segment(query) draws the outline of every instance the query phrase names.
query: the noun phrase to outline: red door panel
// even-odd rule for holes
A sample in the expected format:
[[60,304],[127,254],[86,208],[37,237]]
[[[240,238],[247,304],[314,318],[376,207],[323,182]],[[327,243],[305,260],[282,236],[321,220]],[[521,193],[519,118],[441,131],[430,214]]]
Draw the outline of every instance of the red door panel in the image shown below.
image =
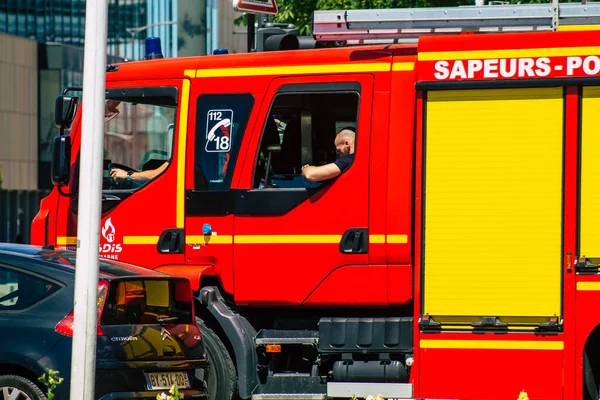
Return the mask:
[[[246,190],[240,189],[234,220],[234,279],[236,304],[299,305],[309,298],[312,292],[337,269],[346,265],[368,265],[368,215],[369,157],[373,79],[371,75],[353,75],[321,77],[283,78],[274,80],[268,90],[252,135],[259,135],[263,155],[248,155],[241,180],[256,185]],[[350,121],[357,130],[354,161],[344,173],[316,188],[306,188],[312,184],[301,180],[300,167],[305,164],[328,163],[335,159],[333,144],[337,130]],[[272,174],[261,180],[268,157],[267,144],[281,150],[270,151]],[[336,303],[333,292],[328,300],[327,294],[318,294],[318,304]],[[277,142],[277,137],[269,138],[269,124],[277,124],[281,142]],[[296,153],[286,151],[296,143]],[[300,138],[293,142],[295,133]]]
[[[184,191],[183,181],[178,181],[178,163],[185,154],[177,150],[186,145],[177,142],[185,136],[185,112],[189,98],[189,80],[184,85],[182,80],[160,81],[160,87],[151,81],[114,82],[107,84],[107,100],[104,129],[104,150],[103,195],[100,234],[100,257],[135,262],[150,268],[171,264],[183,264],[183,217],[183,203],[177,194]],[[76,244],[78,200],[76,196],[69,199],[62,197],[58,216],[68,223],[59,223],[58,244]],[[122,169],[124,176],[111,179],[110,170]],[[72,187],[79,185],[76,162]],[[129,169],[134,173],[128,176]]]

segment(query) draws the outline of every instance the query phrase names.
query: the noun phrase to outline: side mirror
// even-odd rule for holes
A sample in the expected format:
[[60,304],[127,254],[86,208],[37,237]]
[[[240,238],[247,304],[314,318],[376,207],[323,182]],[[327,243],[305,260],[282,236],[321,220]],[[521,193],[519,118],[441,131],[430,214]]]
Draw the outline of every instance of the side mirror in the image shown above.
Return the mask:
[[71,137],[69,136],[62,135],[54,137],[54,143],[52,161],[52,181],[54,185],[62,186],[68,184],[70,175],[71,142]]
[[55,107],[55,125],[62,130],[70,127],[73,120],[75,116],[79,102],[79,98],[71,96],[65,96],[61,95],[56,98]]

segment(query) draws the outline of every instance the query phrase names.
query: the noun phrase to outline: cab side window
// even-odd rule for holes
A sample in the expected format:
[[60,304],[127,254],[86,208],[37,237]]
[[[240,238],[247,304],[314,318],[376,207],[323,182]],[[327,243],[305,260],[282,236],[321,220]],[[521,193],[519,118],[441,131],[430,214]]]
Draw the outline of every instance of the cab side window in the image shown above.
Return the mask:
[[137,189],[148,184],[162,174],[171,162],[177,109],[177,87],[148,87],[140,88],[107,89],[104,122],[104,157],[103,190],[119,191]]
[[[313,183],[307,181],[302,174],[302,166],[307,165],[319,166],[334,162],[337,158],[335,143],[335,138],[338,131],[345,127],[356,129],[359,100],[358,90],[350,90],[335,92],[303,92],[279,93],[274,100],[264,126],[254,178],[254,189],[272,188],[285,189],[320,187],[325,182]],[[360,133],[357,132],[357,143],[360,142]]]
[[194,169],[194,187],[196,191],[225,191],[229,190],[242,138],[255,100],[251,94],[232,94],[216,95],[208,94],[199,96],[197,103],[197,108]]

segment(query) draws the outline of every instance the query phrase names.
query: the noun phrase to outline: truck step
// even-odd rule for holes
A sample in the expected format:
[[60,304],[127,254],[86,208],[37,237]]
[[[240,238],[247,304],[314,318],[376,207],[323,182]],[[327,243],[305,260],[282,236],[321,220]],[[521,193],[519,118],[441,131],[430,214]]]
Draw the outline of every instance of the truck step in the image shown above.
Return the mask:
[[310,376],[310,374],[298,373],[277,373],[267,377],[265,382],[257,387],[252,395],[252,399],[267,399],[271,400],[278,399],[305,399],[309,400],[316,399],[326,399],[326,386],[321,380],[320,376]]
[[327,397],[330,398],[350,398],[354,395],[365,398],[369,396],[376,396],[379,394],[385,398],[406,399],[413,399],[413,384],[397,383],[373,383],[351,382],[327,382]]
[[281,344],[318,344],[318,331],[304,330],[266,330],[264,329],[259,331],[255,339],[255,343],[258,345]]

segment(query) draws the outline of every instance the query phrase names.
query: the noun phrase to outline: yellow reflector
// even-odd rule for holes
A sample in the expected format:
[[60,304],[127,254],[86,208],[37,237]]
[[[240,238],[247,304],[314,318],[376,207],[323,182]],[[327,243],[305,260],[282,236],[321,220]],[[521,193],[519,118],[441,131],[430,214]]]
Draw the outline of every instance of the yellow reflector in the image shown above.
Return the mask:
[[281,351],[281,345],[266,345],[266,352],[269,353],[280,353]]

